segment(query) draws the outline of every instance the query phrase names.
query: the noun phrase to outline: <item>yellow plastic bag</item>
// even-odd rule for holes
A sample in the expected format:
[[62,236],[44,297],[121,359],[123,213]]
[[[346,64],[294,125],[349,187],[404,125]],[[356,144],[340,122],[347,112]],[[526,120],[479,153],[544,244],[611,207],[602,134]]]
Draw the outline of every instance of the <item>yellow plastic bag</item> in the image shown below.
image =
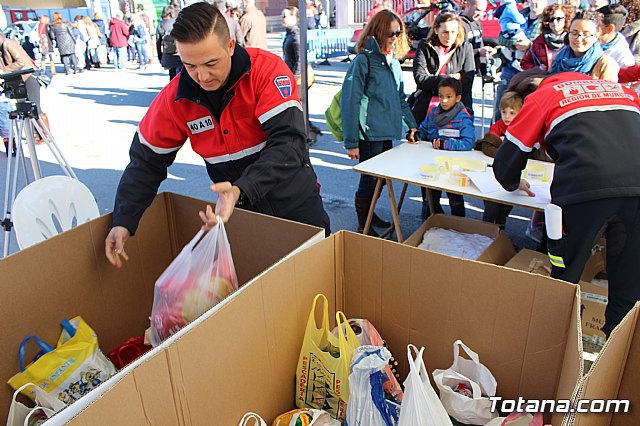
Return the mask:
[[[354,351],[359,345],[357,338],[349,324],[345,315],[340,310],[335,314],[339,333],[337,338],[332,334],[329,326],[328,305],[326,297],[322,294],[318,294],[314,298],[306,329],[296,372],[296,405],[300,408],[314,408],[326,411],[333,417],[343,421],[349,396],[349,368]],[[323,300],[323,316],[321,328],[317,328],[315,320],[315,311],[318,298]]]
[[[28,336],[22,343],[20,347],[20,371],[7,382],[13,389],[17,390],[27,383],[33,383],[51,395],[68,405],[89,392],[115,373],[115,367],[99,349],[97,336],[91,328],[82,318],[78,316],[69,321],[65,320],[61,323],[63,330],[56,348],[52,348],[35,336]],[[35,341],[41,349],[36,359],[25,368],[24,363],[25,344],[30,340]],[[32,386],[22,390],[23,394],[35,400],[35,391]]]

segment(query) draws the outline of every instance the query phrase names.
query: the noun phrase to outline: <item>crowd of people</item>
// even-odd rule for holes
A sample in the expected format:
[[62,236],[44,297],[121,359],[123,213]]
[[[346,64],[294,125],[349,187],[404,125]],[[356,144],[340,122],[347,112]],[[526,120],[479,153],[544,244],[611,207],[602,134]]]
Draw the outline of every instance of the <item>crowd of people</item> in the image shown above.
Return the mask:
[[[405,24],[392,9],[378,1],[356,46],[356,55],[343,84],[341,110],[345,147],[351,159],[363,161],[392,148],[392,142],[406,136],[407,142],[428,141],[436,150],[465,151],[477,149],[494,158],[492,171],[506,191],[520,190],[531,196],[535,195],[522,173],[529,158],[556,163],[551,192],[552,202],[563,210],[562,237],[545,240],[543,229],[544,215],[534,214],[527,234],[544,245],[552,264],[552,276],[577,283],[593,246],[601,236],[606,235],[609,282],[609,299],[604,330],[607,335],[640,297],[640,285],[634,285],[640,249],[640,175],[636,174],[640,115],[638,98],[640,5],[632,1],[550,2],[546,0],[530,0],[525,6],[514,0],[503,0],[493,13],[500,23],[499,46],[484,46],[481,18],[488,8],[487,0],[467,0],[461,14],[442,9],[435,17],[428,36],[418,42],[413,63],[413,75],[417,88],[407,102],[397,61],[406,53],[407,39]],[[475,81],[497,84],[494,122],[488,133],[477,140],[471,91]],[[363,230],[373,195],[373,178],[362,174],[354,203],[360,231]],[[486,201],[483,220],[505,226],[511,207]],[[451,215],[465,216],[463,196],[448,193]],[[423,217],[443,211],[439,192],[429,190],[435,212],[429,211],[424,190]],[[388,222],[374,215],[369,235],[378,235],[374,227],[386,227]],[[500,64],[500,74],[488,76],[488,58]]]

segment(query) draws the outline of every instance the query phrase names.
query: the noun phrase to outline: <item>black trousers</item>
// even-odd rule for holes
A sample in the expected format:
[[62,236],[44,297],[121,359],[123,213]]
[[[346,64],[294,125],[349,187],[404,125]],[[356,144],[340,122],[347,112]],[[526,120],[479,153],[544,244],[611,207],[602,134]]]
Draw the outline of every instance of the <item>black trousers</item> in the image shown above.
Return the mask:
[[[442,191],[423,188],[421,188],[423,203],[421,215],[423,220],[425,220],[432,214],[443,214],[444,211],[440,201],[442,195]],[[465,208],[463,195],[446,192],[449,201],[450,211],[453,216],[465,217]],[[427,191],[431,194],[435,212],[430,212],[428,202]]]
[[[331,234],[330,223],[330,219],[324,208],[322,199],[317,188],[316,187],[306,200],[287,214],[280,216],[281,218],[319,227],[325,229],[325,236],[327,237]],[[261,212],[252,205],[242,207],[247,210]]]
[[513,208],[513,206],[485,200],[484,205],[483,221],[491,223],[497,224],[503,227],[506,225],[506,221],[510,213]]
[[314,189],[311,195],[300,205],[285,215],[283,215],[283,218],[319,227],[325,229],[325,236],[329,236],[331,233],[329,217],[324,208],[318,189]]
[[[611,332],[640,298],[640,197],[622,197],[618,198],[610,198],[562,206],[564,236],[557,246],[566,268],[552,267],[552,277],[575,283],[578,283],[585,265],[591,254],[591,250],[603,233],[606,237],[606,249],[607,271],[609,279],[609,288],[608,303],[605,314],[605,325],[602,330],[608,337]],[[552,255],[554,250],[551,240],[548,246]]]

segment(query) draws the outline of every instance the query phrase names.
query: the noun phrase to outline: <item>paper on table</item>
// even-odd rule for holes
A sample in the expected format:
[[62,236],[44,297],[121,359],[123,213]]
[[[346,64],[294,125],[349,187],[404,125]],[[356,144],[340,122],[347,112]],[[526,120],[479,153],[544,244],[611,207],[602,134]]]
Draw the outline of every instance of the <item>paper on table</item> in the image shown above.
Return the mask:
[[543,204],[547,204],[551,202],[551,195],[550,190],[551,182],[529,182],[531,191],[535,193],[534,201]]
[[481,172],[472,172],[468,171],[462,172],[467,176],[468,176],[479,190],[483,193],[488,193],[500,191],[504,190],[500,184],[496,179],[491,168],[489,168],[485,171]]

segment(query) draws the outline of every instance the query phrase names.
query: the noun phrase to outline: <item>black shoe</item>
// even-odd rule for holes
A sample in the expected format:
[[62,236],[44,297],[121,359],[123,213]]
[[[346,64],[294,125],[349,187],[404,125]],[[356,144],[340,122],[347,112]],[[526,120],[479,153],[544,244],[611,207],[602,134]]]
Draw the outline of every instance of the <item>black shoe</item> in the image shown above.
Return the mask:
[[379,228],[387,229],[387,228],[391,227],[392,223],[388,221],[386,221],[382,219],[374,212],[372,220],[372,226]]

